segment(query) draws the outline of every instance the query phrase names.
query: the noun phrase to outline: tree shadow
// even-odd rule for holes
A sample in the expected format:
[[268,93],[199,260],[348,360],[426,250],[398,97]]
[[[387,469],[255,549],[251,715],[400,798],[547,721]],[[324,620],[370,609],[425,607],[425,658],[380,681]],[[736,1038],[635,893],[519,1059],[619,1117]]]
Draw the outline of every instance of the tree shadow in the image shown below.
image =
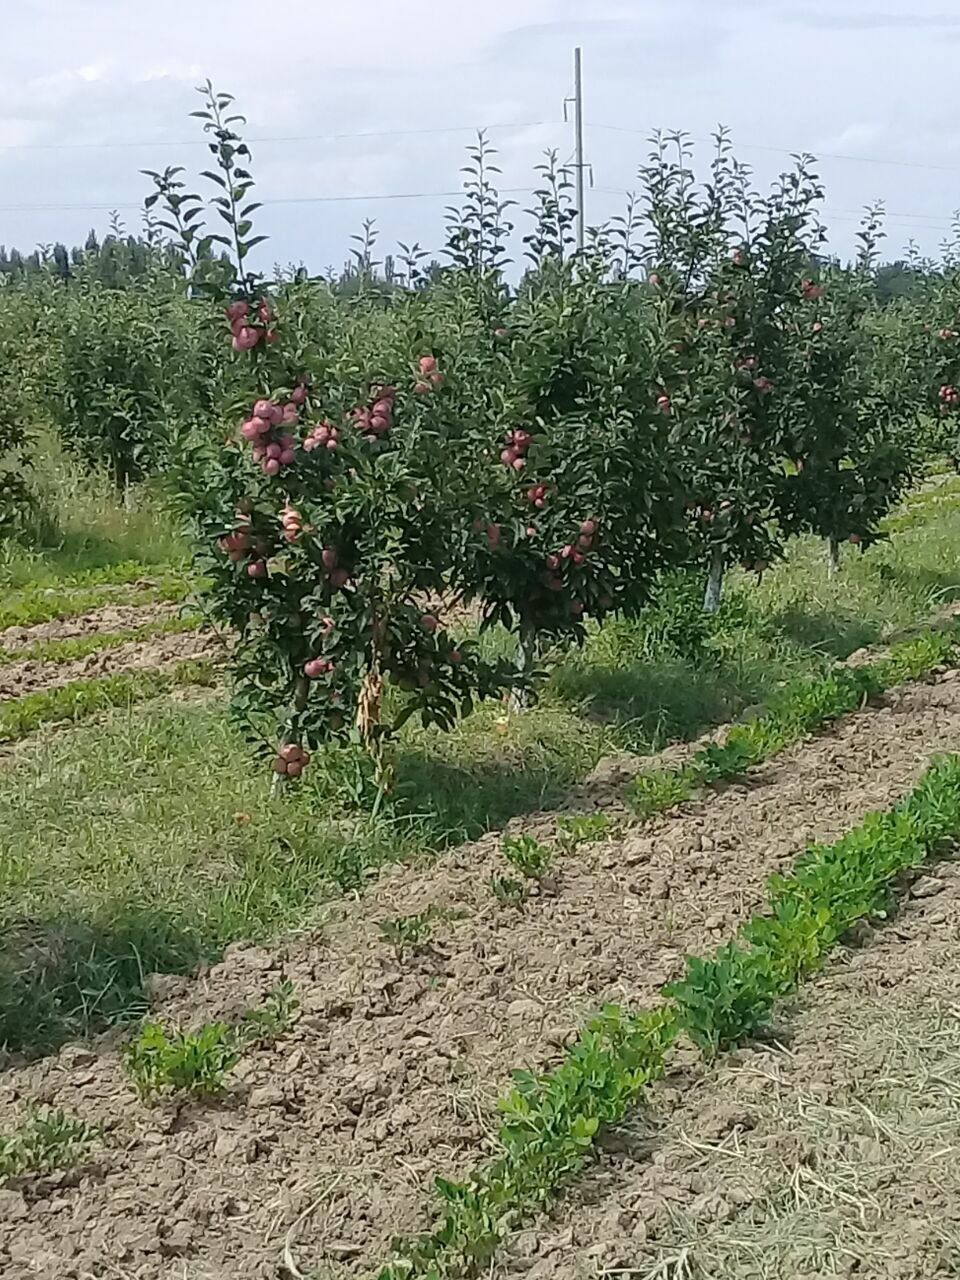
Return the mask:
[[807,609],[795,604],[791,604],[771,615],[771,625],[800,648],[843,660],[859,649],[880,642],[883,637],[881,622],[870,619]]
[[152,972],[187,974],[217,950],[213,944],[205,946],[199,933],[181,917],[143,904],[111,905],[87,919],[19,917],[7,922],[0,945],[0,1045],[9,1053],[31,1057],[55,1050],[66,1042],[141,1016],[150,1005],[145,981]]
[[746,706],[764,700],[777,685],[780,671],[753,660],[735,663],[715,655],[706,655],[701,664],[692,659],[634,665],[586,666],[572,664],[555,673],[551,685],[558,697],[590,720],[615,726],[618,743],[623,749],[643,753],[659,750],[670,742],[693,738],[712,726],[730,719]]
[[399,822],[416,822],[430,848],[438,851],[451,845],[478,838],[487,832],[502,829],[511,818],[543,808],[559,801],[574,779],[560,761],[540,757],[535,764],[524,762],[521,753],[506,752],[502,759],[475,762],[468,766],[460,766],[437,758],[422,750],[404,751],[399,759],[391,812]]

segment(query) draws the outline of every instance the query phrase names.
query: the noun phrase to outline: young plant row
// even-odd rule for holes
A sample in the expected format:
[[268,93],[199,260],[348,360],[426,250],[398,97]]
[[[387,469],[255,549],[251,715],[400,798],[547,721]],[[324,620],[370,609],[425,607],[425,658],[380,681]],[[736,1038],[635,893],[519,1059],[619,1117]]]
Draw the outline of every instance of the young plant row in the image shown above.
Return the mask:
[[207,1023],[192,1031],[165,1028],[160,1022],[146,1021],[135,1039],[126,1045],[122,1057],[124,1071],[143,1101],[150,1102],[165,1094],[190,1094],[200,1097],[211,1097],[223,1092],[230,1072],[244,1053],[256,1047],[272,1043],[291,1027],[299,1005],[291,983],[285,981],[277,986],[258,1007],[248,1009],[236,1023],[217,1022]]
[[749,722],[731,727],[721,744],[711,743],[697,751],[687,763],[673,768],[663,768],[640,774],[631,785],[627,800],[641,818],[654,815],[692,798],[704,786],[742,774],[751,767],[789,747],[824,725],[830,724],[895,685],[924,677],[954,656],[959,632],[957,626],[950,630],[931,629],[893,647],[885,658],[857,667],[839,666],[825,676],[796,680],[774,697],[764,714]]
[[688,957],[686,977],[664,989],[665,1007],[635,1015],[609,1006],[582,1031],[559,1067],[549,1073],[516,1072],[514,1089],[501,1102],[500,1155],[459,1184],[437,1178],[440,1201],[439,1224],[433,1232],[396,1246],[396,1257],[379,1272],[376,1280],[442,1280],[479,1273],[518,1225],[546,1207],[562,1185],[582,1168],[603,1129],[619,1122],[664,1070],[670,1049],[682,1031],[710,1055],[768,1028],[774,1004],[822,966],[828,953],[858,920],[888,916],[893,904],[892,889],[897,878],[941,852],[960,835],[960,755],[935,762],[911,796],[890,811],[872,815],[833,846],[811,846],[798,861],[792,875],[772,879],[769,911],[748,921],[735,941],[707,959]]
[[0,703],[0,744],[15,742],[44,725],[65,722],[75,722],[111,708],[125,706],[158,696],[178,687],[193,685],[210,688],[216,681],[216,670],[210,662],[189,660],[178,664],[170,670],[147,670],[123,672],[101,678],[76,680],[57,688],[39,691]]

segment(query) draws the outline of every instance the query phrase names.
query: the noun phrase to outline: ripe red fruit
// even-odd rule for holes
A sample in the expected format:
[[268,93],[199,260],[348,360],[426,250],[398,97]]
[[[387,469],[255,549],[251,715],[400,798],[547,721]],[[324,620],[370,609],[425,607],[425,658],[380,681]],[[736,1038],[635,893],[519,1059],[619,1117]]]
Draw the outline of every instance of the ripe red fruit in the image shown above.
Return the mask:
[[501,537],[501,526],[497,523],[491,523],[486,526],[486,534],[488,543],[491,548],[495,549],[500,545]]
[[291,402],[298,407],[304,405],[308,398],[309,393],[306,385],[300,384],[295,388],[291,394]]
[[517,449],[521,451],[526,451],[532,442],[532,435],[528,432],[524,430],[514,430],[510,436],[510,443]]
[[349,583],[349,575],[346,570],[340,569],[336,569],[331,573],[330,578],[331,585],[338,590],[342,589]]
[[414,390],[416,394],[422,395],[431,393],[432,388],[430,382],[419,381],[415,386]]
[[437,387],[444,385],[445,381],[445,375],[439,372],[435,372],[430,375],[431,382]]
[[762,376],[755,379],[753,384],[756,390],[761,394],[765,394],[771,391],[774,384],[767,378]]
[[329,570],[336,569],[338,558],[335,548],[327,547],[323,549],[321,557],[324,567]]
[[432,373],[437,369],[437,361],[434,356],[428,355],[420,358],[419,363],[420,372],[425,375]]
[[457,649],[452,649],[448,655],[448,660],[451,665],[460,665],[462,661],[462,653]]
[[596,534],[598,527],[597,522],[591,518],[582,522],[580,526],[580,533],[591,537]]
[[281,466],[289,466],[295,461],[295,451],[292,449],[284,449],[281,453],[279,459]]
[[552,571],[557,570],[560,566],[560,558],[556,555],[551,554],[546,559],[546,566]]
[[260,433],[260,420],[254,418],[246,421],[241,428],[241,434],[247,441],[252,441],[258,437]]
[[664,413],[670,413],[671,407],[671,402],[670,397],[662,393],[657,399],[657,406],[660,411]]
[[243,301],[237,300],[229,304],[226,308],[226,315],[231,322],[243,319],[249,314],[249,304]]
[[421,619],[421,626],[429,633],[434,633],[439,626],[439,621],[435,615],[429,614],[424,614]]
[[282,410],[281,422],[286,425],[293,425],[298,422],[299,416],[297,407],[293,402],[289,402]]
[[511,464],[512,468],[516,471],[520,471],[524,469],[527,461],[522,457],[515,457]]
[[585,605],[581,602],[576,600],[570,603],[570,612],[573,617],[580,617],[584,613]]
[[499,327],[494,330],[494,336],[500,339],[508,338],[508,330],[503,327]]
[[266,457],[269,459],[279,459],[283,451],[281,445],[278,443],[271,443],[266,448]]
[[247,567],[247,574],[252,578],[262,578],[266,577],[267,569],[265,562],[257,560],[251,563]]
[[579,567],[585,563],[586,558],[581,551],[574,550],[570,557],[573,564]]
[[854,545],[859,545],[862,540],[859,534],[854,533],[849,535],[848,542]]
[[272,476],[276,476],[280,472],[282,464],[278,458],[269,458],[262,464],[265,474]]
[[592,537],[588,535],[580,535],[578,539],[578,545],[585,550],[591,549],[593,542]]
[[287,776],[291,778],[297,778],[301,776],[303,768],[303,764],[300,760],[296,760],[287,764],[286,769]]
[[235,334],[232,340],[232,345],[235,351],[248,351],[254,348],[260,340],[260,330],[250,326],[241,326]]

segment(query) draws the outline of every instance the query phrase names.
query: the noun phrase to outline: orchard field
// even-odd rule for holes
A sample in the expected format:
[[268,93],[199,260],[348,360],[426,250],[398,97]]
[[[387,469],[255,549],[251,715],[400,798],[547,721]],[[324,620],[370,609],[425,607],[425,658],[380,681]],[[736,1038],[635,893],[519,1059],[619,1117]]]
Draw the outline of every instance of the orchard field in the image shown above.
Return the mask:
[[902,297],[885,296],[881,211],[867,210],[854,263],[827,255],[815,163],[805,156],[768,191],[758,191],[722,133],[700,176],[683,137],[655,138],[627,211],[577,248],[568,174],[548,155],[529,212],[500,199],[495,154],[479,139],[437,260],[413,245],[381,270],[369,225],[340,279],[250,268],[264,256],[251,161],[231,99],[207,87],[200,119],[212,153],[202,197],[180,168],[150,174],[143,233],[0,262],[0,1274],[13,1280],[295,1280],[343,1275],[416,1280],[468,1277],[925,1277],[960,1269],[960,1161],[956,1160],[960,887],[952,856],[960,829],[960,317],[957,254],[906,264]]

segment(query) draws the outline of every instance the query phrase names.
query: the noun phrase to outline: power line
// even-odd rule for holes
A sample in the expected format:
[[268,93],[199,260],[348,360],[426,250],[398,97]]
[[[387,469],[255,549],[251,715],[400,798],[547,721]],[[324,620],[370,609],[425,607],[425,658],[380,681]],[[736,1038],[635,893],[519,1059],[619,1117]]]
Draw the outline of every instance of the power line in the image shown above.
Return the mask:
[[[288,135],[244,139],[250,145],[264,145],[311,142],[353,141],[369,138],[400,137],[463,133],[489,132],[493,130],[515,130],[554,126],[558,121],[537,121],[498,123],[480,126],[474,125],[449,126],[411,129],[376,130],[344,133]],[[137,149],[145,147],[166,147],[207,146],[209,140],[205,138],[194,138],[189,140],[149,140],[55,143],[0,144],[0,151],[61,151],[82,150]]]
[[[385,193],[373,195],[340,195],[267,198],[260,203],[265,207],[280,205],[346,203],[402,200],[459,198],[463,196],[463,189],[446,191]],[[104,211],[142,209],[142,202],[115,201],[108,203],[79,203],[20,205],[10,205],[0,206],[0,213],[83,211]],[[500,188],[500,194],[533,194],[535,189],[530,187]]]
[[[922,162],[863,156],[818,151],[813,153],[816,160],[828,159],[849,162],[929,170],[956,174],[960,172],[960,167],[939,165]],[[803,149],[791,149],[760,144],[743,143],[737,139],[736,147],[745,150],[756,150],[794,156],[800,154],[810,154]],[[592,122],[586,127],[603,130],[642,136],[649,139],[650,135],[648,131],[631,127]],[[689,140],[701,144],[711,144],[716,140],[689,135]]]

